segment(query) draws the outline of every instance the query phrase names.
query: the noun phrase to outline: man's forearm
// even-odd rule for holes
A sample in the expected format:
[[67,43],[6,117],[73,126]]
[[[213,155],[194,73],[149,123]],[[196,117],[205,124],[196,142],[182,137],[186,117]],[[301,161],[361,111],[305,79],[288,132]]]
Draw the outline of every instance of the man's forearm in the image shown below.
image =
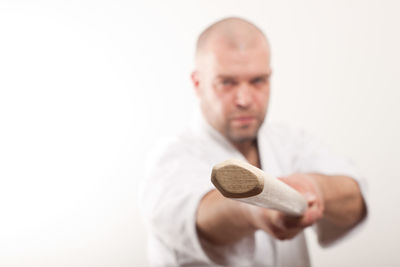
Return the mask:
[[254,233],[255,229],[250,222],[248,212],[245,207],[247,204],[242,203],[223,197],[217,190],[213,190],[206,195],[200,202],[197,214],[196,224],[198,233],[201,237],[214,244],[223,245],[231,244],[238,241],[244,237]]
[[[254,207],[253,209],[247,204],[223,197],[218,191],[214,190],[208,193],[200,202],[197,214],[196,223],[197,230],[200,237],[214,244],[221,245],[232,244],[253,233],[259,228],[278,238],[286,239],[294,234],[291,234],[293,228],[296,233],[311,224],[303,222],[308,217],[296,219],[297,224],[288,228],[281,225],[282,219],[289,221],[293,224],[294,217],[289,216],[285,216],[276,211]],[[354,179],[344,176],[329,176],[317,174],[301,174],[295,175],[291,179],[281,179],[290,185],[296,187],[314,184],[320,191],[321,199],[324,207],[323,220],[327,222],[332,226],[345,231],[358,223],[366,215],[366,207],[361,192],[357,183]],[[313,200],[309,204],[308,214],[314,210]],[[310,183],[306,183],[307,180],[314,181]],[[302,177],[309,178],[299,180]],[[285,231],[290,235],[284,235]],[[261,212],[255,212],[256,209]]]
[[329,176],[317,174],[309,174],[318,184],[323,196],[325,209],[324,212],[324,219],[338,226],[346,228],[356,224],[362,220],[366,213],[365,203],[358,184],[354,179],[346,176]]

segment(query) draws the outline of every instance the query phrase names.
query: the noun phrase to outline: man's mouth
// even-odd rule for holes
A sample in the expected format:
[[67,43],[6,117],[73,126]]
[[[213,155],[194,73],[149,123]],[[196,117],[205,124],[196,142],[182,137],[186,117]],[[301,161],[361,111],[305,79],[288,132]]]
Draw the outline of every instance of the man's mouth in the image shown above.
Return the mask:
[[252,123],[257,119],[253,116],[237,116],[232,119],[233,124],[240,125],[244,125]]

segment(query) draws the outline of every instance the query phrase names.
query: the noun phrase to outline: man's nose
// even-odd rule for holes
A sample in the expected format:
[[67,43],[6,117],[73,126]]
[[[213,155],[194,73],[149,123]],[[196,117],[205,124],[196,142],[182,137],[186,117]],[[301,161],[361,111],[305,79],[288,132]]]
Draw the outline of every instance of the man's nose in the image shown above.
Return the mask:
[[246,108],[250,106],[252,101],[252,92],[250,86],[246,85],[247,84],[242,84],[237,88],[236,97],[236,102],[237,106],[244,108]]

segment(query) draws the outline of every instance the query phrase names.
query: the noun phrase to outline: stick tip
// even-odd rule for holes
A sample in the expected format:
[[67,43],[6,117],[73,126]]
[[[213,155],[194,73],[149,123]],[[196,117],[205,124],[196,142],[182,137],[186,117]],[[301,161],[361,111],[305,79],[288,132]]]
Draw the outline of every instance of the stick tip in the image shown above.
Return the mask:
[[264,185],[263,179],[257,172],[257,168],[245,162],[238,160],[231,159],[218,164],[214,166],[211,176],[211,180],[214,185],[225,197],[232,198],[242,198],[249,197],[257,195],[262,192]]

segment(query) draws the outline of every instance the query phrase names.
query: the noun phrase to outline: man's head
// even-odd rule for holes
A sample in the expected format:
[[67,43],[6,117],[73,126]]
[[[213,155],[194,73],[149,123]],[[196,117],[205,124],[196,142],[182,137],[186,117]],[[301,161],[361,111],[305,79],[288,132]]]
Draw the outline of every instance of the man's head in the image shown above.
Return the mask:
[[215,23],[202,32],[198,40],[196,52],[196,68],[192,75],[192,80],[199,98],[202,112],[207,121],[218,131],[234,143],[240,143],[255,140],[258,130],[264,120],[268,106],[269,94],[269,80],[271,72],[270,63],[270,50],[268,42],[264,34],[254,25],[242,19],[236,18],[228,18]]

